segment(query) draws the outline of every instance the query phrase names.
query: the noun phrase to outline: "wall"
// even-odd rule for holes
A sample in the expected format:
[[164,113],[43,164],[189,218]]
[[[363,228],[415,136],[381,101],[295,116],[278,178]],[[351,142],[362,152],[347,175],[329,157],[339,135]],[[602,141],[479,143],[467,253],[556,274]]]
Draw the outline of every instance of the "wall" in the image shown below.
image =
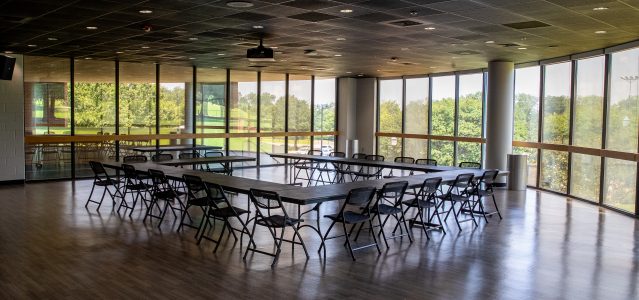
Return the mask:
[[376,104],[377,82],[376,78],[363,78],[361,79],[357,79],[356,96],[356,123],[357,121],[356,135],[359,142],[359,152],[370,154],[375,154],[375,134]]
[[25,174],[24,131],[24,99],[23,76],[23,55],[11,55],[16,58],[16,62],[12,81],[0,80],[0,142],[0,177],[0,182],[7,181],[24,180]]

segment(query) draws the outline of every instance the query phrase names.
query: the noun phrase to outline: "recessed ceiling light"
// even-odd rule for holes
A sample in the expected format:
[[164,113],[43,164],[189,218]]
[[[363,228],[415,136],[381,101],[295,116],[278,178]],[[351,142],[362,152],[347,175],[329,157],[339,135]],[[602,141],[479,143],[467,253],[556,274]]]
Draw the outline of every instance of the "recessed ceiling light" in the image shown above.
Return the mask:
[[410,11],[409,14],[412,16],[417,16],[418,15],[418,11],[412,10],[414,11]]
[[382,71],[378,69],[378,70],[375,71],[380,72]]
[[278,47],[276,46],[270,46],[270,48],[274,49],[278,49]]
[[30,44],[26,46],[30,47],[34,48],[38,46],[34,44]]
[[190,57],[189,60],[195,60],[197,58]]
[[606,34],[607,32],[608,31],[600,30],[599,31],[595,31],[595,34]]
[[596,7],[592,9],[594,10],[592,11],[599,11],[606,10],[609,8],[605,7]]
[[354,11],[351,9],[341,9],[340,12],[343,13],[351,13]]
[[116,51],[116,54],[120,54],[124,53],[124,51]]
[[220,56],[224,56],[226,54],[224,53],[219,53],[216,55]]
[[86,57],[83,59],[87,60],[91,60],[93,58],[89,57]]
[[144,10],[140,10],[139,13],[144,14],[150,14],[154,12],[151,10],[146,9]]
[[3,52],[6,54],[12,54],[15,52],[7,50]]
[[198,40],[200,38],[194,37],[190,37],[189,40],[194,41]]
[[428,30],[434,30],[437,28],[433,27],[426,27],[423,29]]
[[59,39],[54,37],[50,37],[48,38],[47,39],[47,40],[52,41],[56,41]]
[[253,25],[252,28],[257,29],[262,29],[265,28],[261,25]]
[[407,51],[411,49],[408,48],[401,48],[401,51]]
[[140,48],[144,49],[148,49],[151,47],[147,46],[143,46]]
[[346,39],[347,38],[339,37],[337,38],[336,39],[336,40],[341,41],[345,41]]
[[428,68],[432,69],[435,69],[437,67],[432,66]]
[[214,69],[217,69],[219,67],[214,66],[210,68]]
[[357,76],[361,77],[365,75],[362,74],[358,74]]
[[340,57],[343,55],[339,54],[334,54],[335,57]]
[[189,31],[183,30],[174,30],[174,33],[180,33],[178,34],[186,33]]
[[525,47],[519,47],[516,49],[523,50],[527,50],[527,48]]
[[254,5],[253,3],[246,1],[230,1],[226,2],[226,4],[227,6],[235,8],[246,8],[253,7]]
[[89,30],[96,30],[99,28],[95,26],[87,26],[86,29]]
[[349,74],[353,73],[350,71],[345,72],[348,74]]
[[493,44],[496,42],[494,41],[490,40],[485,42],[487,44]]

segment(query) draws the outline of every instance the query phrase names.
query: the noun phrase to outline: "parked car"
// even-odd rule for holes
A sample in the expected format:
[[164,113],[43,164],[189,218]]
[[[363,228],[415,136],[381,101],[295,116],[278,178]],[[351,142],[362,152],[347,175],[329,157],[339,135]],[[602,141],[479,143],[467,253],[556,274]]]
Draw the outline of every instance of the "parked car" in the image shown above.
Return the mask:
[[326,146],[321,146],[321,151],[323,156],[328,156],[332,151],[333,153],[333,148],[332,146],[324,145]]

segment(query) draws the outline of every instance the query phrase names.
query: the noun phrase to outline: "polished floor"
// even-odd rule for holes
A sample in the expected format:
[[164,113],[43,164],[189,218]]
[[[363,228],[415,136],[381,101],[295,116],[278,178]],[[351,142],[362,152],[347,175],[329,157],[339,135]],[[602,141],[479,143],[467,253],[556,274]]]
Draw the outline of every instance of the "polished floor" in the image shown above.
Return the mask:
[[[171,217],[159,230],[155,225],[143,224],[138,210],[130,218],[113,213],[109,202],[97,214],[94,205],[85,210],[84,203],[90,188],[90,181],[64,181],[0,187],[0,299],[40,298],[57,299],[116,298],[323,299],[351,298],[360,299],[639,299],[639,221],[627,216],[576,200],[531,190],[524,192],[499,191],[498,198],[505,219],[500,221],[495,217],[475,228],[464,222],[461,234],[450,219],[446,235],[434,231],[429,241],[417,227],[413,229],[416,239],[412,244],[406,239],[389,241],[390,247],[379,255],[373,248],[356,252],[357,261],[353,263],[339,239],[328,241],[327,259],[321,259],[316,251],[319,245],[317,236],[307,229],[302,234],[309,247],[311,258],[306,260],[301,249],[285,246],[277,267],[270,269],[271,258],[256,253],[243,262],[240,244],[228,239],[214,255],[212,242],[195,245],[193,229],[177,234]],[[253,170],[240,170],[236,175],[279,181],[284,180],[286,174],[283,168],[263,168],[258,174]],[[258,232],[258,246],[270,251],[267,231]],[[337,210],[337,202],[323,207],[323,213]],[[239,205],[246,205],[246,197],[238,196],[233,200]]]

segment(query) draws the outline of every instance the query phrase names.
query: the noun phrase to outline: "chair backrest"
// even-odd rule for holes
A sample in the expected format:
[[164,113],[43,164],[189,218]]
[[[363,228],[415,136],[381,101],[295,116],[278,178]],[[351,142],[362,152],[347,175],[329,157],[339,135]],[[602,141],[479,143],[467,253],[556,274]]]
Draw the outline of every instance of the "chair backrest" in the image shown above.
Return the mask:
[[124,172],[124,177],[129,180],[136,179],[134,180],[138,180],[138,176],[137,171],[133,165],[127,164],[122,164],[121,166]]
[[408,163],[413,164],[415,161],[416,160],[412,157],[395,157],[394,162],[403,163]]
[[205,153],[205,157],[219,157],[224,156],[224,153],[220,151],[208,151]]
[[275,192],[268,191],[256,189],[250,189],[249,198],[250,196],[251,201],[257,208],[266,209],[266,210],[282,208],[283,206],[280,196]]
[[200,157],[200,154],[197,152],[182,152],[184,153],[180,153],[178,156],[179,159],[187,159],[196,158]]
[[102,175],[106,176],[108,179],[108,175],[102,163],[94,161],[89,161],[90,167],[92,170],[96,178],[98,178]]
[[367,160],[376,161],[384,161],[385,157],[381,155],[368,155],[364,158]]
[[338,157],[345,158],[346,156],[344,152],[332,152],[328,155],[331,157]]
[[442,177],[432,177],[434,178],[429,178],[425,179],[423,183],[422,183],[420,195],[429,195],[437,192],[442,181]]
[[151,157],[152,161],[158,162],[172,160],[174,155],[166,153],[161,153],[163,154],[156,154]]
[[219,208],[218,204],[223,202],[229,207],[234,210],[230,204],[226,195],[223,188],[219,184],[209,183],[204,183],[206,194],[209,200],[209,204],[215,208]]
[[357,188],[350,190],[345,202],[345,204],[351,205],[355,205],[363,207],[368,207],[370,203],[374,198],[376,192],[376,188],[372,187],[364,187],[360,188]]
[[306,153],[309,155],[323,156],[322,155],[322,151],[320,150],[310,150]]
[[402,202],[403,197],[405,192],[408,186],[408,181],[399,181],[397,182],[392,182],[384,184],[381,190],[378,190],[378,204],[385,200],[394,204],[395,205]]
[[457,188],[460,192],[464,193],[469,186],[470,188],[474,176],[471,172],[466,174],[459,174],[456,178],[454,182],[450,185],[450,190]]
[[143,155],[128,155],[130,156],[125,156],[123,157],[123,161],[124,163],[143,162],[147,162],[147,157]]
[[435,159],[431,159],[425,158],[427,159],[418,159],[414,162],[417,164],[426,165],[437,166],[437,161]]
[[479,179],[478,183],[480,184],[484,184],[488,187],[492,187],[495,181],[498,174],[498,170],[487,170],[489,171],[485,171]]
[[364,153],[354,153],[352,156],[353,159],[366,159],[366,158],[368,155]]
[[481,169],[481,164],[476,162],[460,162],[459,165],[460,168],[466,168],[477,169]]
[[154,186],[154,187],[159,188],[163,188],[166,183],[167,185],[168,181],[163,171],[160,170],[150,169],[149,168],[148,172]]
[[184,180],[187,191],[191,197],[196,198],[197,196],[196,195],[201,192],[205,190],[204,182],[202,180],[199,176],[190,175],[186,174],[183,174],[183,180]]

